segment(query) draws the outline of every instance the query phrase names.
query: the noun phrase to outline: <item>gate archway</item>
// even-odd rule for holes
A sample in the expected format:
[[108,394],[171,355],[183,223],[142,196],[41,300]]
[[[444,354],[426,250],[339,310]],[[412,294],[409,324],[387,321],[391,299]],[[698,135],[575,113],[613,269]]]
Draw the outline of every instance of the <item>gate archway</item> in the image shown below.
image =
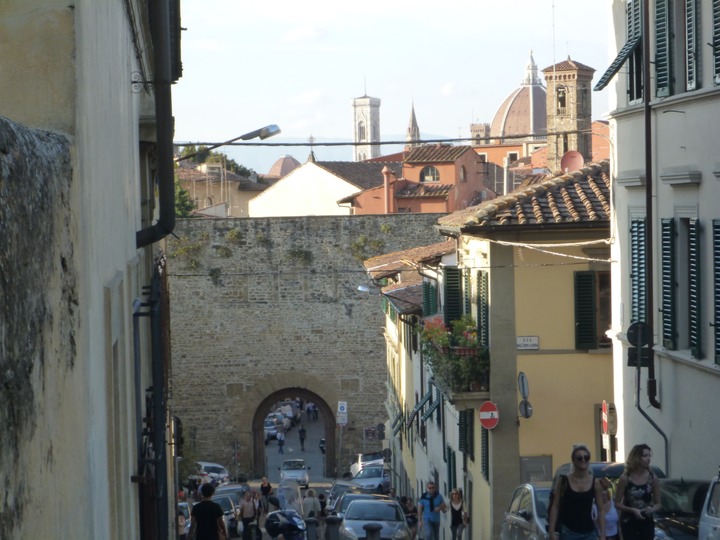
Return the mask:
[[305,402],[312,401],[317,405],[325,436],[326,445],[325,454],[325,469],[323,473],[324,477],[336,477],[337,468],[336,457],[335,426],[335,414],[333,410],[321,396],[305,388],[295,387],[288,387],[273,392],[263,399],[256,408],[252,422],[253,444],[253,475],[257,478],[265,476],[266,450],[264,438],[264,421],[267,414],[275,404],[287,398],[301,398]]

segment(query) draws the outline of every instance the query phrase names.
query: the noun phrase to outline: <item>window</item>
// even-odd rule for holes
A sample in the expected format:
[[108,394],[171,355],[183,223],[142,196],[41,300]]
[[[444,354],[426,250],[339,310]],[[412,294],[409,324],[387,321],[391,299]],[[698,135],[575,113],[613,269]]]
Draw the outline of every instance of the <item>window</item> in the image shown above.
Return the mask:
[[715,85],[720,85],[720,46],[717,45],[720,44],[720,0],[713,0],[712,5],[712,11],[713,33],[712,41],[713,45],[713,77]]
[[585,350],[610,347],[612,343],[605,333],[610,327],[611,318],[610,313],[611,306],[610,297],[611,292],[610,275],[609,271],[577,271],[574,276],[575,282],[575,348],[579,350]]
[[714,312],[713,322],[714,336],[714,356],[716,364],[720,364],[720,220],[715,219],[712,223],[713,231],[713,256]]
[[508,154],[508,161],[510,164],[515,162],[518,161],[519,157],[519,154],[516,152],[511,152],[509,153]]
[[437,297],[437,287],[429,281],[423,281],[423,315],[426,316],[436,314],[438,310]]
[[466,174],[466,168],[463,166],[461,166],[459,170],[459,176],[460,182],[465,182],[467,181]]
[[465,410],[459,411],[459,419],[458,432],[459,436],[458,447],[460,451],[466,454],[472,459],[474,459],[474,409],[467,409]]
[[647,318],[646,275],[646,253],[645,249],[646,243],[646,228],[644,219],[636,219],[631,221],[630,238],[630,264],[631,322],[646,322]]
[[432,166],[427,166],[421,170],[420,177],[420,182],[439,182],[440,179],[438,170]]
[[358,141],[365,141],[366,137],[366,132],[365,125],[363,121],[358,122]]
[[673,17],[672,10],[672,0],[656,0],[655,7],[655,16],[656,46],[655,55],[656,83],[656,96],[667,96],[672,94],[673,76],[673,44],[672,35],[673,31],[672,26]]
[[489,347],[489,288],[488,281],[489,273],[486,271],[479,271],[477,275],[477,314],[478,334],[479,344],[484,347]]
[[557,115],[566,115],[567,99],[567,89],[563,86],[559,86],[556,91],[556,95]]
[[700,232],[698,220],[693,218],[661,219],[661,293],[662,333],[663,345],[670,350],[689,350],[694,358],[702,358],[701,336],[701,309],[699,236]]
[[595,92],[605,88],[627,60],[628,85],[627,90],[629,103],[642,99],[642,50],[641,9],[642,0],[628,0],[626,16],[627,24],[627,40],[615,59],[600,79],[594,88]]
[[445,324],[448,325],[453,321],[461,319],[463,312],[461,280],[461,270],[456,267],[443,267],[444,279],[443,278],[444,291],[444,314]]

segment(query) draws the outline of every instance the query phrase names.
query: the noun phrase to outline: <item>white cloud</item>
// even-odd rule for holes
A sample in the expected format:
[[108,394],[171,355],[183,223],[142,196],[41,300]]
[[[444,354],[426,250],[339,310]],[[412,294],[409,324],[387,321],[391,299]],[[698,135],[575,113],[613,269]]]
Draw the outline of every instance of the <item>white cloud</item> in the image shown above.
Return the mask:
[[454,95],[456,91],[454,83],[448,82],[440,87],[440,95],[447,97]]
[[319,41],[325,39],[328,34],[323,28],[312,26],[303,26],[301,27],[297,27],[284,34],[282,38],[282,42],[287,43],[294,43],[308,41]]

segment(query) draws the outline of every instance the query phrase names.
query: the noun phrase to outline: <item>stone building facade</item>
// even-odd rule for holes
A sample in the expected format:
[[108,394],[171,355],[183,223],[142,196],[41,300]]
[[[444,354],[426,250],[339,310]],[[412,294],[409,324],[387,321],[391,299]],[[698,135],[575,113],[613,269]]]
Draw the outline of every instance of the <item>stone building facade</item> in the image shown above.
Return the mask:
[[[351,454],[362,449],[362,429],[388,420],[385,404],[387,394],[386,347],[382,332],[384,318],[379,297],[357,291],[358,285],[368,283],[361,261],[373,255],[436,242],[442,239],[434,228],[439,214],[398,214],[373,216],[330,216],[242,219],[178,219],[177,238],[168,242],[173,371],[171,380],[173,413],[182,419],[186,446],[204,459],[231,465],[237,460],[237,472],[256,478],[266,473],[262,422],[272,404],[285,397],[298,397],[316,402],[324,419],[327,445],[325,477],[342,473]],[[334,418],[338,401],[346,401],[349,415],[341,450]]]

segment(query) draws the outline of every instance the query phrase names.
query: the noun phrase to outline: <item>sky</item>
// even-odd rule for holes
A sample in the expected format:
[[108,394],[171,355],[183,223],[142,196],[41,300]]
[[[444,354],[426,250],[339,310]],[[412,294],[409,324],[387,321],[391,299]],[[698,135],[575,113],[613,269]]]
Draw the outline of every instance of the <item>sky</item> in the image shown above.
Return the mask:
[[[183,0],[182,5],[182,77],[173,88],[176,142],[212,143],[226,141],[269,124],[277,124],[283,132],[265,143],[306,143],[311,136],[318,142],[353,142],[352,99],[366,94],[381,99],[380,126],[381,140],[404,140],[413,105],[422,138],[467,138],[471,122],[490,122],[505,98],[521,84],[531,50],[539,71],[569,57],[596,69],[594,85],[615,56],[610,49],[611,0],[366,0],[359,2],[320,0]],[[281,155],[288,154],[305,163],[310,147],[242,147],[217,149],[263,175]],[[352,148],[314,146],[317,160],[352,160]],[[604,119],[608,112],[608,89],[593,93],[593,119]],[[386,146],[381,153],[397,152],[397,147]]]

